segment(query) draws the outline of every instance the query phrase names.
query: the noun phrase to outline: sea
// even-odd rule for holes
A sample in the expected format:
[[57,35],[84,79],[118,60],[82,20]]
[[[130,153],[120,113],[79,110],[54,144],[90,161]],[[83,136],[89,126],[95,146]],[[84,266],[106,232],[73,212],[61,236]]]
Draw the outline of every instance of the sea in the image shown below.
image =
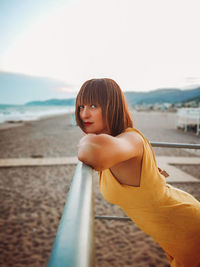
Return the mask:
[[59,105],[52,106],[54,105],[46,106],[41,106],[15,105],[0,105],[0,123],[7,122],[8,122],[31,121],[40,119],[44,117],[48,117],[50,116],[62,114],[71,113],[75,111],[75,107],[73,106],[57,106]]

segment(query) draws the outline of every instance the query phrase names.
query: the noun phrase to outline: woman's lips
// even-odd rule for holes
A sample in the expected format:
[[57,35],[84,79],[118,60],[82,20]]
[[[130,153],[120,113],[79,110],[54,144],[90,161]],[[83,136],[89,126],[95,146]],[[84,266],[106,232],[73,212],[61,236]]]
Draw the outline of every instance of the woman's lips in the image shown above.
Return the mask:
[[92,122],[84,122],[85,127],[86,126],[89,126],[93,124]]

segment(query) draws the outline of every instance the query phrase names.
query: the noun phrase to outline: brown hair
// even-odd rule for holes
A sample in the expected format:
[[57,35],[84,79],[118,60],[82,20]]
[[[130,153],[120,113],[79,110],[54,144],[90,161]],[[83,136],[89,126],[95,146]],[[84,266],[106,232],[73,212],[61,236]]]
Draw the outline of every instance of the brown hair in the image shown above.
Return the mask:
[[119,86],[114,80],[106,78],[101,79],[92,79],[85,82],[80,89],[76,99],[76,109],[75,111],[76,121],[79,127],[84,131],[84,126],[79,114],[81,104],[82,105],[93,104],[97,104],[101,106],[103,119],[105,120],[106,128],[111,135],[115,136],[119,134],[129,127],[133,127],[133,123],[127,107],[126,101],[124,96]]

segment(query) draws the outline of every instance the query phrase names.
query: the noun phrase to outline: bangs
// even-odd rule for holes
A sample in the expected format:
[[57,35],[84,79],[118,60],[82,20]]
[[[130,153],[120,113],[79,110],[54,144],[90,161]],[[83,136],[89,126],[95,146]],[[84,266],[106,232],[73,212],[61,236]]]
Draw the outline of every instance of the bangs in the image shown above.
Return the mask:
[[91,104],[100,105],[103,109],[105,106],[105,101],[107,98],[107,93],[106,86],[103,79],[102,79],[98,82],[95,80],[90,80],[90,82],[88,84],[86,81],[85,85],[84,83],[77,97],[76,105],[79,106],[83,105],[87,105]]

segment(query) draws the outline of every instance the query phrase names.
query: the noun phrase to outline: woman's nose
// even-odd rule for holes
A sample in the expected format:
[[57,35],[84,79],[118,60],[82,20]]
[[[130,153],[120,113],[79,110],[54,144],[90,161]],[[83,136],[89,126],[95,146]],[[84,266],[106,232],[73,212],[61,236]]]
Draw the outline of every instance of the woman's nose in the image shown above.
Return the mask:
[[81,116],[82,114],[82,118],[88,118],[90,116],[90,112],[88,108],[86,107],[84,107],[84,108],[81,113],[82,113]]

